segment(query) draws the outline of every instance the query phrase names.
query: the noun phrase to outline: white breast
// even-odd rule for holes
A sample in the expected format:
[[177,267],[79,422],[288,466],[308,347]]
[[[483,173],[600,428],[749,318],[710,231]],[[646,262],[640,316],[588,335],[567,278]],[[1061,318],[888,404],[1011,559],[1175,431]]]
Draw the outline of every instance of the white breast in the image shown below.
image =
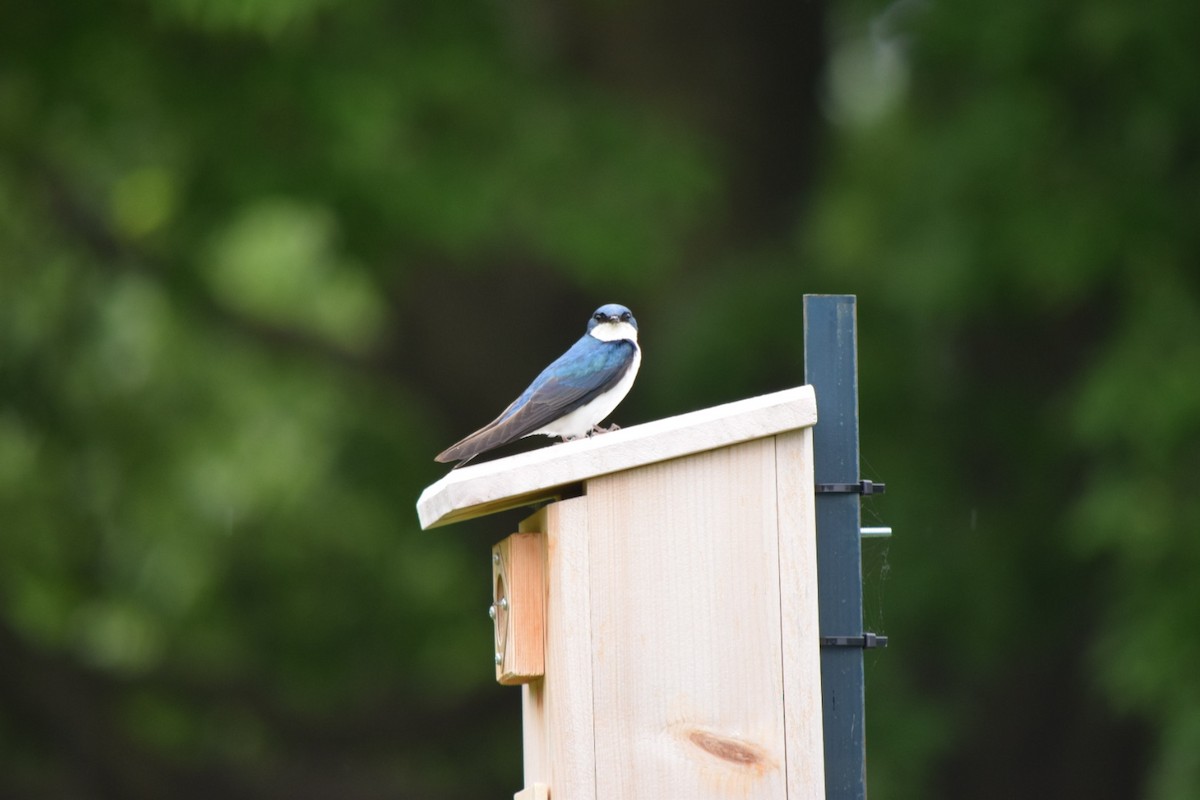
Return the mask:
[[635,340],[634,344],[635,350],[632,362],[617,384],[610,390],[601,394],[588,403],[529,435],[539,434],[574,439],[587,435],[595,426],[609,415],[630,391],[639,368],[642,354]]

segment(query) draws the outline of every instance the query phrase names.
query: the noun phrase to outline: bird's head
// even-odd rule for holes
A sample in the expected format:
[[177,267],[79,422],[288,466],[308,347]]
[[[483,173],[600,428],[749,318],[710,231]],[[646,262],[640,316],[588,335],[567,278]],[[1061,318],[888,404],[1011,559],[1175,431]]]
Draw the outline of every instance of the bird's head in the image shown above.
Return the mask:
[[622,339],[627,339],[636,342],[638,334],[637,323],[631,312],[627,307],[617,304],[606,304],[596,310],[589,320],[587,330],[590,335],[603,341],[614,341]]

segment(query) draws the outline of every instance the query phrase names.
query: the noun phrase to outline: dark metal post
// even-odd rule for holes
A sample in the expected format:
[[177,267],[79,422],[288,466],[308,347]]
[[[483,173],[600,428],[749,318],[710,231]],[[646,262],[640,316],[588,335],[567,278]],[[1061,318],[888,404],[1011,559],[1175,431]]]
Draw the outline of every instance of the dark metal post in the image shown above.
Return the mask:
[[[815,390],[819,420],[814,428],[814,471],[817,484],[853,484],[859,482],[859,448],[856,319],[856,297],[851,295],[804,295],[804,323],[805,379]],[[826,800],[866,800],[865,743],[864,655],[861,647],[827,646],[821,649]],[[851,492],[816,494],[816,515],[820,636],[825,637],[863,636],[861,551],[860,534],[860,495]]]

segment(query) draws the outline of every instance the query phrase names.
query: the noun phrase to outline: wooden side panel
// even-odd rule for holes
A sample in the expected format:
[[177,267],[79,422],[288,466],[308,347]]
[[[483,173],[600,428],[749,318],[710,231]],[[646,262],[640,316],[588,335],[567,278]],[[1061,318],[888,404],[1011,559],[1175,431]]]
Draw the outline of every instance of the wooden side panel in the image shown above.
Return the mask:
[[807,428],[776,436],[777,487],[779,502],[779,538],[786,746],[786,765],[789,800],[816,800],[825,796],[821,684],[820,680],[819,623],[815,525],[812,430]]
[[[785,798],[787,791],[787,756],[784,693],[775,441],[770,437],[587,481],[585,497],[591,530],[591,636],[594,653],[596,796],[606,800],[645,799]],[[561,793],[551,784],[554,800],[571,800]]]
[[[536,781],[547,782],[550,774],[549,731],[545,710],[545,682],[543,678],[522,685],[522,746],[524,784],[530,787]],[[521,522],[519,528],[521,532],[544,532],[543,542],[548,542],[547,508],[543,508]],[[549,595],[547,591],[547,618],[545,622],[545,634],[547,643],[552,640],[549,630]],[[547,582],[549,577],[548,557],[543,559],[547,566]]]
[[554,800],[597,800],[596,771],[593,725],[593,684],[587,501],[581,497],[552,503],[522,523],[521,530],[543,530],[546,535],[546,614],[545,677],[523,687],[523,717],[525,760],[525,785],[546,784]]
[[550,747],[550,730],[546,715],[545,690],[544,679],[522,685],[522,749],[524,782],[527,787],[534,781],[549,782],[551,773]]

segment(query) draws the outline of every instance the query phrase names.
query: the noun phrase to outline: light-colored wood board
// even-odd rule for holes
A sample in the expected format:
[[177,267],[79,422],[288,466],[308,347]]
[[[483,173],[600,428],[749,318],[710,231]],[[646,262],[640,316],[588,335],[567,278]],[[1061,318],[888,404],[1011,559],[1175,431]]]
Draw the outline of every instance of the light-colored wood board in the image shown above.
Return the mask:
[[597,797],[613,800],[640,798],[702,800],[754,797],[769,800],[786,798],[784,708],[774,439],[769,437],[588,481],[585,496],[589,513]]
[[816,422],[816,402],[811,386],[803,386],[692,412],[592,437],[457,469],[425,489],[416,505],[420,523],[426,529],[562,496],[564,487],[577,486],[586,479],[811,426]]
[[524,780],[527,786],[534,780],[550,781],[551,765],[549,748],[550,737],[546,715],[545,684],[543,679],[521,685],[522,699],[522,751]]
[[[524,786],[531,786],[536,782],[548,783],[550,774],[549,731],[547,727],[545,695],[545,678],[522,685],[522,741]],[[521,522],[518,530],[523,533],[539,532],[546,533],[548,539],[549,522],[547,518],[548,507],[541,509]]]
[[590,601],[589,528],[586,499],[581,497],[561,501],[540,510],[521,524],[521,530],[544,528],[546,539],[546,615],[545,678],[534,683],[525,706],[524,739],[527,750],[532,746],[539,752],[531,759],[529,751],[525,757],[525,784],[547,783],[554,797],[563,800],[596,800],[596,766],[593,725],[593,681]]
[[546,784],[536,783],[514,794],[514,800],[549,800],[549,788]]
[[776,437],[776,461],[781,615],[783,650],[783,693],[786,733],[786,768],[789,800],[818,800],[825,797],[821,682],[820,678],[819,625],[812,437],[812,428],[782,434]]

